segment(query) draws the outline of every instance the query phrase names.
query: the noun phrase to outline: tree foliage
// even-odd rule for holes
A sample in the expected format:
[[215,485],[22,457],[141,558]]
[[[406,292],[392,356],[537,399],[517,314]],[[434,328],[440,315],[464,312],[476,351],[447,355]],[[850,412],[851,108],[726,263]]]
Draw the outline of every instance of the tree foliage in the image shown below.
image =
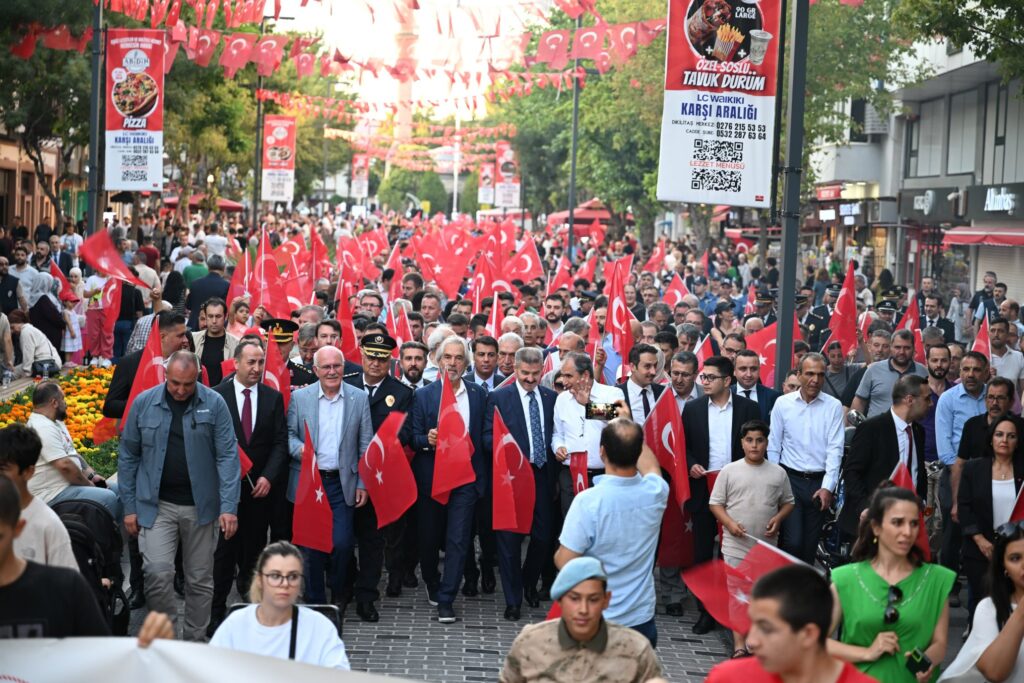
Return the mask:
[[393,168],[381,183],[377,194],[382,207],[403,213],[412,205],[408,195],[416,197],[420,202],[429,201],[431,214],[449,209],[449,198],[439,175],[432,171],[413,171],[402,168]]

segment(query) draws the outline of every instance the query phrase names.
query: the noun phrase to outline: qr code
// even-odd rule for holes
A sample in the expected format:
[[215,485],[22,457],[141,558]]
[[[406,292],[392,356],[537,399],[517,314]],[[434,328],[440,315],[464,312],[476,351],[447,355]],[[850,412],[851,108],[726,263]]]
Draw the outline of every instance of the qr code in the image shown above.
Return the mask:
[[143,170],[122,169],[121,176],[121,182],[142,182],[146,180],[147,172]]
[[693,159],[699,161],[728,162],[743,162],[743,142],[735,142],[716,140],[708,140],[697,138],[694,142],[694,150]]
[[148,166],[148,160],[146,156],[141,154],[136,155],[126,155],[122,156],[122,167],[136,168],[140,167],[144,168]]
[[279,196],[285,193],[285,183],[281,182],[272,182],[270,185],[270,194],[274,196]]
[[698,190],[738,192],[742,189],[741,172],[735,171],[712,169],[694,169],[691,180],[691,190]]

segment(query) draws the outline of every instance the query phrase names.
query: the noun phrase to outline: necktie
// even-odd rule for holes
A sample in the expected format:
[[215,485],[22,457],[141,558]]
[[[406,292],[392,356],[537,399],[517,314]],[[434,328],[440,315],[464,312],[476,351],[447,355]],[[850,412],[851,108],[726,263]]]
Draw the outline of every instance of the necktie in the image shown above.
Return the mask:
[[544,445],[544,437],[538,403],[535,390],[528,392],[529,400],[530,426],[532,436],[531,441],[531,460],[537,467],[543,467],[546,462],[546,455]]
[[905,432],[907,436],[908,443],[907,452],[907,466],[909,471],[911,471],[912,476],[914,475],[913,471],[914,463],[913,450],[914,446],[912,429],[909,423],[905,428]]
[[744,396],[749,400],[751,400],[751,396],[752,390],[748,389],[744,389],[746,390],[743,390]]
[[644,412],[645,419],[650,413],[651,408],[648,396],[648,388],[642,388],[641,395]]
[[369,400],[372,400],[376,389],[378,387],[375,385],[367,387],[368,395]]
[[251,388],[245,388],[242,393],[244,398],[241,416],[241,420],[242,432],[247,445],[250,441],[252,430],[252,413]]

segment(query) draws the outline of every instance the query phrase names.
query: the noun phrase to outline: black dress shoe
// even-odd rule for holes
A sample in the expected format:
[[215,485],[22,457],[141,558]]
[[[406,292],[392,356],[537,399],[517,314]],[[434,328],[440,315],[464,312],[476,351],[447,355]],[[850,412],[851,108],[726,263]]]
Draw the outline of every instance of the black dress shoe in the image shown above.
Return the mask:
[[454,610],[452,604],[448,603],[438,604],[438,622],[445,624],[456,623],[456,615]]
[[179,597],[184,597],[184,577],[182,573],[176,572],[174,576],[173,583],[174,590]]
[[385,593],[387,597],[399,597],[402,592],[402,581],[389,578],[386,588]]
[[712,618],[710,614],[706,612],[701,612],[700,616],[692,629],[693,633],[700,635],[706,634],[716,629],[718,625],[716,621]]
[[524,589],[524,600],[530,607],[535,608],[539,607],[540,603],[539,595],[535,587],[528,587]]
[[401,582],[403,587],[410,588],[416,588],[418,585],[418,581],[414,573],[410,573],[403,577]]
[[379,613],[372,602],[358,602],[356,610],[357,614],[362,620],[362,621],[374,623],[379,621]]
[[481,589],[484,594],[493,594],[496,589],[496,581],[493,569],[491,568],[486,568],[481,571]]
[[475,597],[479,595],[479,592],[477,588],[476,583],[466,580],[463,585],[462,590],[462,594],[467,597]]
[[680,603],[670,603],[666,605],[666,615],[675,617],[679,617],[683,616],[684,612],[683,605]]
[[504,614],[504,619],[511,621],[518,621],[521,617],[521,610],[520,606],[516,605],[507,605]]
[[128,597],[128,605],[131,610],[140,609],[146,605],[144,591],[140,588],[132,588]]
[[551,601],[550,587],[546,587],[542,586],[540,591],[538,595],[540,600],[546,602]]

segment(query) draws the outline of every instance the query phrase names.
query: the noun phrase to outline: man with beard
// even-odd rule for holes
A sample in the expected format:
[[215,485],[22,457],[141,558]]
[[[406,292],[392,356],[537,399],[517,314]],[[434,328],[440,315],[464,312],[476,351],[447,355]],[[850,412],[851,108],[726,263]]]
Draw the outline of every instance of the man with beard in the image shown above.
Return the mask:
[[1019,397],[1024,384],[1024,354],[1010,347],[1007,343],[1009,331],[1009,322],[1004,318],[998,316],[990,319],[989,323],[991,352],[991,364],[995,371],[996,376],[1008,379],[1012,382]]
[[419,389],[430,383],[423,378],[423,373],[426,367],[428,349],[423,343],[416,341],[409,341],[402,344],[400,351],[399,361],[403,383],[414,389]]
[[890,357],[885,361],[879,361],[869,365],[857,389],[851,408],[864,414],[868,417],[873,417],[889,409],[892,404],[892,392],[897,380],[908,374],[915,374],[923,378],[927,377],[927,370],[923,365],[914,361],[915,338],[911,330],[899,329],[892,336],[890,347]]
[[[892,334],[885,329],[875,329],[870,335],[868,342],[868,349],[871,359],[871,363],[878,362],[889,358]],[[862,368],[850,377],[840,399],[845,408],[849,408],[855,398],[855,394],[870,363],[865,363]]]
[[564,302],[561,296],[554,294],[550,294],[545,298],[544,305],[544,316],[553,339],[557,338],[562,332],[564,313]]
[[[939,399],[943,393],[954,385],[948,379],[951,356],[948,346],[941,345],[930,347],[927,352],[926,361],[928,376],[928,383],[931,393],[931,404],[925,416],[919,421],[925,432],[924,454],[928,480],[926,507],[937,511],[939,507],[938,496],[939,481],[943,468],[937,453],[935,427],[935,412]],[[925,519],[930,544],[933,550],[933,554],[937,554],[941,539],[941,528],[942,520],[938,514],[933,514]]]

